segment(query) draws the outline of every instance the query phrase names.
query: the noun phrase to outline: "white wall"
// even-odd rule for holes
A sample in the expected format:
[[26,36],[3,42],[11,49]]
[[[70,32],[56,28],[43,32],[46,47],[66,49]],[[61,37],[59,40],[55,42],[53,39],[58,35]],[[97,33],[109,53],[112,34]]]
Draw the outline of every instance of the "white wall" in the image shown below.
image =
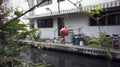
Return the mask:
[[[58,5],[57,0],[53,0],[52,4],[46,6],[40,7],[38,7],[36,8],[34,13],[36,14],[34,15],[38,15],[44,13],[49,13],[51,11],[48,11],[44,8],[50,8],[52,12],[53,11],[58,11]],[[82,6],[84,6],[96,4],[108,2],[114,1],[118,1],[116,0],[84,0],[80,3],[82,3]],[[65,10],[69,9],[76,8],[74,5],[69,2],[70,1],[65,0],[65,1],[60,2],[60,10]],[[72,1],[74,3],[76,3],[80,1],[81,0],[69,0]]]
[[[98,28],[98,26],[90,26],[89,23],[89,17],[83,14],[73,14],[66,16],[69,18],[65,20],[66,22],[66,27],[70,29],[74,29],[74,33],[77,34],[79,33],[78,30],[79,27],[82,27],[81,32],[82,33],[86,34],[84,35],[93,36],[98,36],[99,31],[100,32]],[[110,35],[115,34],[120,34],[120,29],[119,31],[120,27],[120,26],[101,26],[102,31],[105,32]]]
[[[69,29],[73,29],[75,35],[78,34],[79,34],[78,28],[82,27],[81,32],[82,33],[83,33],[88,36],[96,36],[97,37],[100,31],[99,32],[98,26],[90,26],[89,23],[89,17],[84,14],[76,13],[77,14],[72,14],[64,15],[65,21],[64,19],[65,24],[65,28],[66,27]],[[41,37],[42,38],[48,38],[53,39],[54,37],[58,37],[58,32],[56,31],[58,26],[57,23],[57,17],[59,16],[53,17],[54,19],[53,23],[54,21],[53,28],[40,28],[41,32],[42,32]],[[105,32],[110,35],[115,34],[120,34],[120,29],[119,31],[120,27],[120,26],[101,26],[102,32]],[[36,29],[37,27],[37,22],[35,25]]]
[[[36,8],[35,13],[35,15],[38,15],[44,13],[48,13],[50,12],[45,9],[46,8],[50,8],[52,12],[53,11],[58,11],[58,5],[57,0],[53,0],[53,4],[52,4],[45,6]],[[60,2],[60,10],[68,9],[75,8],[75,6],[74,6],[70,3],[66,1],[62,1],[64,2]],[[69,6],[68,7],[68,5],[69,5]]]
[[91,5],[103,3],[107,2],[116,1],[120,1],[118,0],[83,0],[82,3],[83,6]]

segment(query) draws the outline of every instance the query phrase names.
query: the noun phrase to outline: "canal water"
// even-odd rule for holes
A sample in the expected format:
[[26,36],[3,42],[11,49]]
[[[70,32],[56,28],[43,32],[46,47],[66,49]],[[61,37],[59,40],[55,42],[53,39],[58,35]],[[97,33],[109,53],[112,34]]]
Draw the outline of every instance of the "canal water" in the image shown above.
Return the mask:
[[32,49],[31,52],[31,58],[33,62],[37,63],[43,61],[47,62],[48,63],[52,65],[49,67],[120,67],[120,61],[112,60],[114,61],[107,61],[106,59],[100,58],[97,57],[97,58],[93,56],[89,56],[81,54],[78,55],[78,54],[59,51],[49,50],[43,50],[41,53],[41,51],[36,49]]

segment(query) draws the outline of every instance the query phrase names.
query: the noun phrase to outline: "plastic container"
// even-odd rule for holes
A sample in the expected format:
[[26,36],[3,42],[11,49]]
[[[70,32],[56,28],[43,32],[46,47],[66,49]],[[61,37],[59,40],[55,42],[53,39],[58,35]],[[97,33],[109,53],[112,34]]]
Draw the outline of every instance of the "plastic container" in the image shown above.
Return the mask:
[[66,36],[65,37],[65,42],[69,43],[73,43],[73,30],[69,30],[69,34]]
[[79,45],[82,46],[84,45],[84,41],[79,41]]
[[74,35],[73,42],[74,45],[79,45],[79,39],[78,35]]

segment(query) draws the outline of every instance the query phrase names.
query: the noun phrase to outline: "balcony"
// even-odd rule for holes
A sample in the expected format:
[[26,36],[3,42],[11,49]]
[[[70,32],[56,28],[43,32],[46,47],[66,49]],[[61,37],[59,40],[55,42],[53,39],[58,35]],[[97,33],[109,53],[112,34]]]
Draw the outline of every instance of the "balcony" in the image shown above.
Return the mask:
[[67,9],[58,11],[54,11],[41,14],[37,15],[35,15],[27,17],[29,19],[41,17],[45,17],[59,15],[72,13],[83,12],[87,10],[93,10],[95,6],[99,6],[105,8],[117,7],[120,6],[120,1],[111,1],[113,2],[108,2],[95,5],[81,6],[78,8],[77,7],[75,8]]

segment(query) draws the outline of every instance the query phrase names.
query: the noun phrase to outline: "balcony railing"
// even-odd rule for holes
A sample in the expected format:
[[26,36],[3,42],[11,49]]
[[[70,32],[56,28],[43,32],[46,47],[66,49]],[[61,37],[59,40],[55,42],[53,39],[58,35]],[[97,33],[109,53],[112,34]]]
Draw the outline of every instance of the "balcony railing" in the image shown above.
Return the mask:
[[60,10],[60,12],[58,11],[52,11],[52,13],[50,12],[37,15],[33,16],[29,16],[28,18],[32,18],[43,17],[51,16],[64,14],[75,13],[79,12],[83,12],[87,10],[93,10],[95,6],[99,6],[103,8],[107,8],[120,6],[120,1],[114,1],[110,2],[104,3],[94,5],[82,6],[81,5],[80,9],[76,8],[78,7],[69,9],[64,10]]

